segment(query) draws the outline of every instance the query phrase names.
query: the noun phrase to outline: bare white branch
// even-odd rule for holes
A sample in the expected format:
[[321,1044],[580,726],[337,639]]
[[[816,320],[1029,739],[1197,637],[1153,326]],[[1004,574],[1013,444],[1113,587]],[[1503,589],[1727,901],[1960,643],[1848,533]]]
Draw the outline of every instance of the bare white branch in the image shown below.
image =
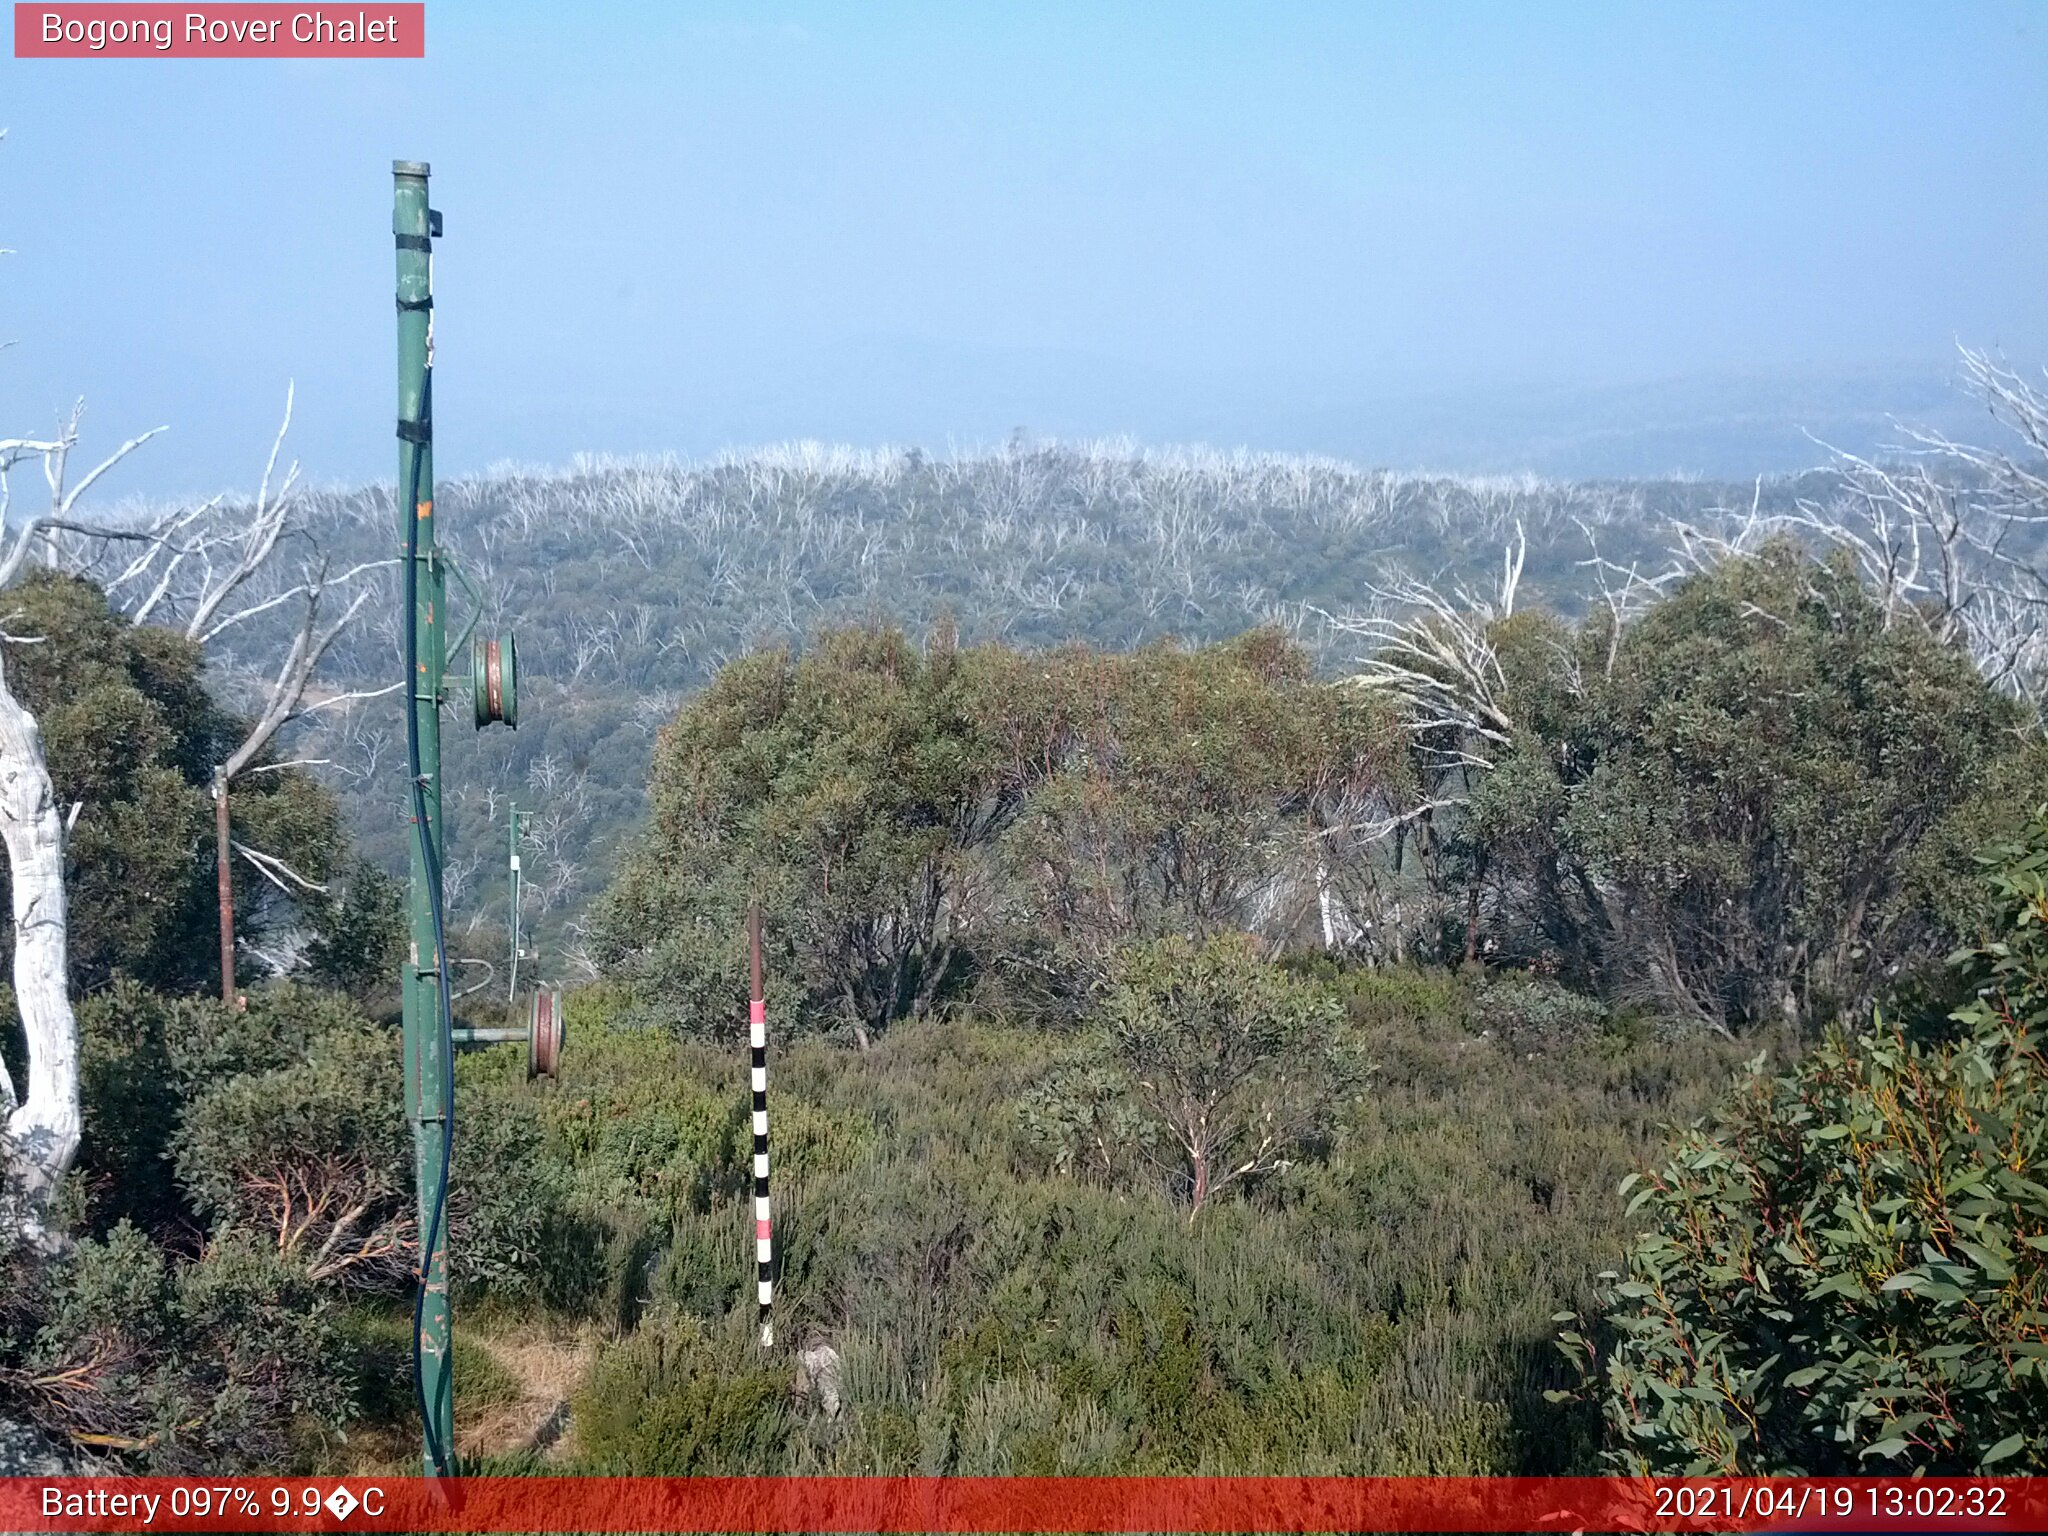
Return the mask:
[[322,894],[328,893],[329,886],[311,880],[300,874],[281,858],[251,848],[237,840],[233,840],[232,845],[235,851],[248,861],[276,886],[288,894],[294,894],[293,885],[304,891]]

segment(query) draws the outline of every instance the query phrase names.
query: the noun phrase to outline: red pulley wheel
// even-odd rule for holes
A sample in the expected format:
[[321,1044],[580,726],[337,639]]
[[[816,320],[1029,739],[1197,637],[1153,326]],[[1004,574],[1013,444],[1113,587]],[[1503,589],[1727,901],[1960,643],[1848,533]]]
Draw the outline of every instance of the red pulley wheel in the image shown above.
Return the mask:
[[478,638],[472,643],[471,670],[474,722],[478,730],[497,722],[516,728],[518,717],[516,642],[509,634],[501,639]]
[[536,991],[530,1004],[528,1077],[557,1078],[564,1035],[561,995],[559,989],[543,988]]

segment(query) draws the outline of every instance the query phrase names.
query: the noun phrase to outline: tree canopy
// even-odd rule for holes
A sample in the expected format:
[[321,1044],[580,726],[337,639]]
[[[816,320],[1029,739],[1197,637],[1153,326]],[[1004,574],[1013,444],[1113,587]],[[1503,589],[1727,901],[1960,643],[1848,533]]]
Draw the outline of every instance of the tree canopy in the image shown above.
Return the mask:
[[[72,821],[67,847],[73,980],[85,992],[106,987],[118,974],[172,993],[217,985],[216,867],[209,785],[212,768],[247,728],[213,699],[199,645],[162,628],[135,625],[111,610],[99,589],[79,579],[38,571],[9,590],[7,666],[13,690],[39,721],[59,811]],[[312,886],[333,886],[333,894],[270,882],[246,861],[234,872],[237,930],[257,949],[275,940],[319,941],[346,949],[373,916],[361,910],[380,878],[349,861],[346,836],[335,797],[299,768],[279,767],[247,778],[234,799],[235,840],[284,861]],[[353,909],[341,902],[344,888],[356,889]]]
[[1963,654],[1914,626],[1893,623],[1851,570],[1783,544],[1700,572],[1618,632],[1606,612],[1574,625],[1536,614],[1519,615],[1494,631],[1515,732],[1493,771],[1478,775],[1456,843],[1476,913],[1505,956],[1549,954],[1579,980],[1721,1027],[1743,1028],[1781,1015],[1812,1022],[1867,1005],[1881,988],[1936,960],[1967,932],[1969,856],[2048,762],[2015,705],[1992,690]]
[[652,782],[653,812],[600,915],[601,954],[639,994],[720,1020],[740,991],[740,913],[756,892],[810,1017],[847,1023],[866,1039],[895,1020],[921,1014],[971,975],[1023,970],[1065,992],[1100,976],[1119,943],[1167,933],[1301,927],[1316,906],[1316,873],[1360,806],[1388,793],[1402,771],[1396,729],[1384,707],[1314,684],[1301,651],[1270,631],[1199,651],[1164,645],[1121,656],[1074,646],[1037,654],[996,645],[961,647],[945,627],[920,647],[892,628],[828,630],[800,654],[769,650],[731,664],[662,736]]

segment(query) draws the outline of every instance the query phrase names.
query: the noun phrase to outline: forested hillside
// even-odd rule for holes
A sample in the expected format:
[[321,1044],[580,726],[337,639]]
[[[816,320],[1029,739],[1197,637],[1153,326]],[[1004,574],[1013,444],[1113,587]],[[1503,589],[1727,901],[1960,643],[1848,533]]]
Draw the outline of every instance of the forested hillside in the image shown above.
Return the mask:
[[[589,463],[565,472],[515,471],[440,486],[443,535],[481,596],[481,631],[518,634],[525,705],[517,734],[449,732],[452,836],[449,888],[458,928],[487,956],[503,916],[504,817],[509,800],[532,811],[528,919],[545,933],[553,969],[587,976],[581,919],[625,833],[640,815],[654,732],[725,663],[758,643],[801,644],[823,624],[885,616],[920,633],[948,615],[963,638],[1033,646],[1073,640],[1118,649],[1170,636],[1202,644],[1268,623],[1295,635],[1328,672],[1364,649],[1329,619],[1390,605],[1380,594],[1406,577],[1488,581],[1520,529],[1526,531],[1528,596],[1576,613],[1598,588],[1585,563],[1595,556],[1653,571],[1668,564],[1675,523],[1718,529],[1757,506],[1782,512],[1835,490],[1830,475],[1736,486],[1686,482],[1578,483],[1416,477],[1312,459],[1019,442],[1003,453],[958,459],[801,445],[710,463]],[[404,861],[395,715],[357,709],[339,731],[303,745],[340,796],[366,852],[394,872]],[[395,536],[387,492],[312,495],[306,527],[337,569],[390,556]],[[377,687],[394,675],[398,605],[386,594],[329,658],[334,687]],[[267,637],[253,626],[242,643],[259,656]]]

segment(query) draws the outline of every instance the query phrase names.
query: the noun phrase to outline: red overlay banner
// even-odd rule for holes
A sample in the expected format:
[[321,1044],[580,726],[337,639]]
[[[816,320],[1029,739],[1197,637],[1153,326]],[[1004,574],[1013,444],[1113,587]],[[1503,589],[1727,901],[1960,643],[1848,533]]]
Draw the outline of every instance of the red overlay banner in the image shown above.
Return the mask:
[[14,8],[14,53],[17,58],[423,58],[425,50],[425,4],[368,2],[355,4],[303,4],[15,3]]
[[687,1478],[259,1479],[0,1478],[0,1529],[18,1532],[936,1532],[1884,1532],[2012,1532],[2048,1530],[2048,1478],[1900,1479],[1177,1478]]

